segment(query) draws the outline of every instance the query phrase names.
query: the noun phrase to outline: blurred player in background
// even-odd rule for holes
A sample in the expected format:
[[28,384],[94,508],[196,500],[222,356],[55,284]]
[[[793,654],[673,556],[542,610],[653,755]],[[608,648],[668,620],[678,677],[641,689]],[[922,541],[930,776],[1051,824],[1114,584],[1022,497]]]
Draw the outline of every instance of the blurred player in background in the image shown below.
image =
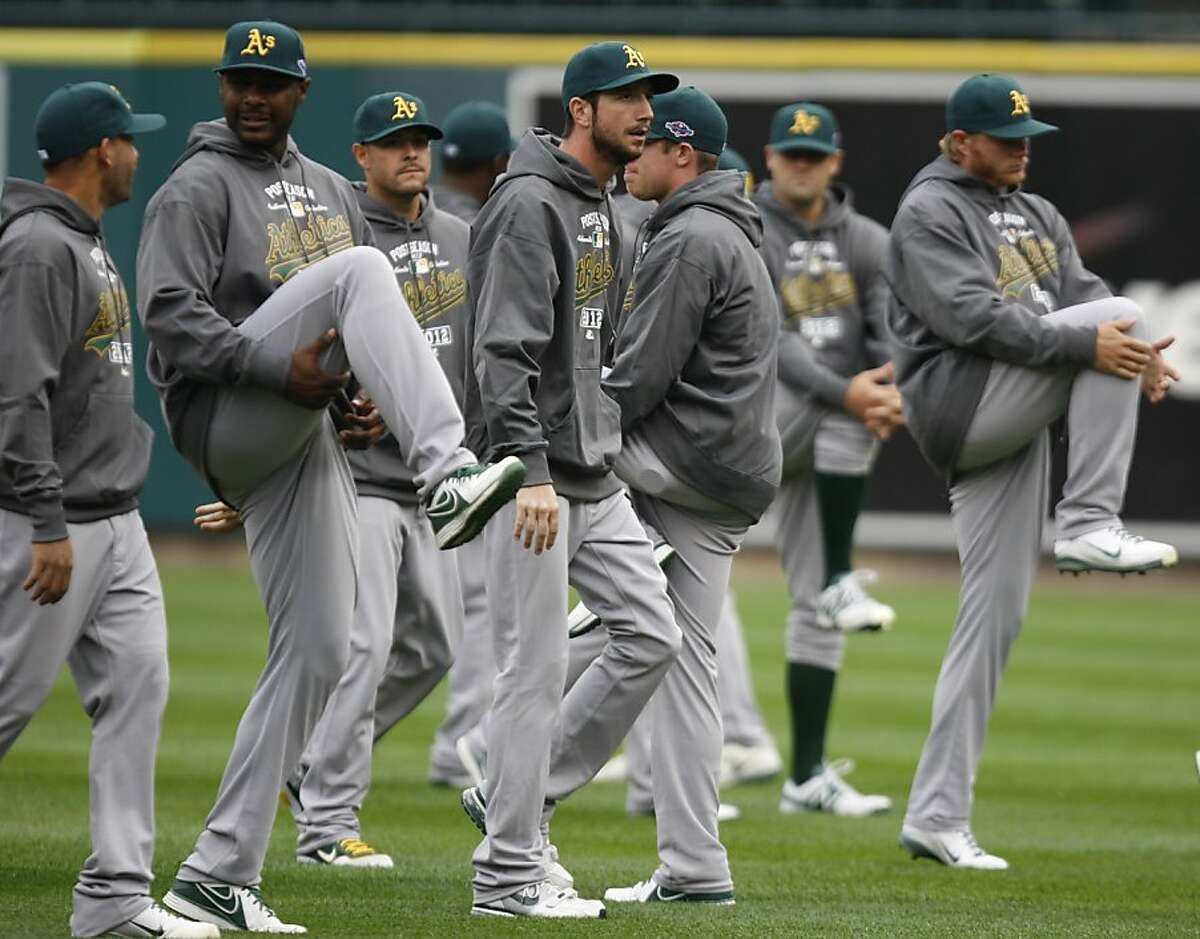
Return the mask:
[[[7,339],[0,349],[0,760],[47,698],[64,664],[68,664],[92,727],[89,779],[92,852],[75,884],[70,928],[73,936],[217,937],[216,927],[183,920],[154,903],[150,895],[155,834],[154,767],[168,685],[166,626],[159,577],[137,506],[150,461],[151,429],[135,414],[131,314],[122,280],[104,242],[100,221],[107,210],[130,199],[139,156],[133,136],[164,127],[161,114],[135,114],[115,87],[98,81],[60,87],[43,102],[36,116],[35,135],[45,183],[9,178],[0,201],[0,321]],[[10,935],[26,934],[15,915],[3,929]]]
[[864,589],[874,573],[853,570],[851,559],[855,526],[879,444],[902,419],[885,341],[886,282],[881,274],[887,230],[854,211],[849,190],[834,181],[842,165],[841,137],[834,114],[823,105],[800,102],[781,107],[774,116],[765,152],[770,179],[754,193],[766,230],[764,255],[777,291],[784,322],[779,344],[779,417],[784,456],[784,481],[779,498],[777,539],[792,601],[787,640],[787,689],[793,748],[791,777],[783,785],[781,812],[817,811],[860,817],[889,809],[892,801],[883,795],[862,795],[843,778],[853,763],[826,761],[825,744],[834,688],[849,631],[888,629],[895,612],[872,599]]
[[507,167],[510,155],[515,147],[506,116],[501,108],[491,102],[481,101],[468,101],[457,106],[447,114],[442,124],[445,135],[441,149],[441,177],[435,192],[440,209],[470,223],[486,200],[496,179]]
[[1049,201],[1023,191],[1032,139],[1058,129],[1034,118],[1029,98],[1011,77],[983,74],[964,81],[947,100],[942,153],[916,175],[903,196],[893,225],[889,252],[893,292],[889,312],[898,376],[913,435],[924,455],[947,479],[962,568],[958,615],[935,689],[931,727],[915,774],[900,840],[911,853],[954,867],[1003,871],[1009,864],[981,848],[970,829],[974,783],[997,690],[1012,644],[1021,629],[1040,553],[1049,485],[1051,424],[1066,416],[1069,445],[1067,478],[1055,512],[1055,559],[1059,570],[1139,572],[1176,565],[1179,555],[1171,545],[1141,539],[1125,530],[1119,517],[1134,446],[1140,388],[1151,402],[1161,401],[1177,374],[1161,356],[1171,339],[1150,342],[1143,312],[1130,299],[1113,297],[1102,280],[1083,267],[1065,219]]

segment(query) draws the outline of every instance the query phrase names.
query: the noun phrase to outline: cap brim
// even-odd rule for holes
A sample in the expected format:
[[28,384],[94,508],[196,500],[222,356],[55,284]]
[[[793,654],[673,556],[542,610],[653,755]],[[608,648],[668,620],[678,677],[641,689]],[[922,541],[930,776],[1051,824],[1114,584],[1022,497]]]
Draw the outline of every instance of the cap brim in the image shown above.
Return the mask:
[[383,139],[393,134],[408,130],[423,130],[431,140],[441,140],[444,136],[443,131],[436,125],[428,123],[412,123],[385,129],[360,141],[362,143],[372,143]]
[[310,76],[306,73],[281,67],[257,63],[236,64],[216,67],[212,70],[218,74],[231,71],[242,70],[254,70],[280,73],[298,79],[304,79]]
[[795,139],[767,144],[776,152],[790,152],[805,151],[816,152],[828,155],[836,153],[838,148],[831,144],[809,139]]
[[981,131],[989,136],[1000,139],[1012,139],[1036,137],[1048,133],[1057,132],[1059,127],[1030,118],[1019,122],[994,129],[988,129]]
[[167,120],[163,115],[155,113],[137,114],[131,114],[128,130],[128,134],[141,134],[159,130],[166,126]]
[[650,94],[663,94],[675,90],[680,84],[679,78],[673,74],[662,72],[644,72],[635,75],[621,76],[623,77],[591,90],[596,91],[610,91],[646,80],[651,83]]

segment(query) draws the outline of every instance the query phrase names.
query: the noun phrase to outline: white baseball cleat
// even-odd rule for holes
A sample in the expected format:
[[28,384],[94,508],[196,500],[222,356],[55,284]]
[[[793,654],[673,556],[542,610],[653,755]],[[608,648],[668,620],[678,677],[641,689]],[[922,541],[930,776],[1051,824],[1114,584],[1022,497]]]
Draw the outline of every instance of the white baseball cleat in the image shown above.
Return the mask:
[[164,897],[162,905],[172,911],[190,919],[215,925],[225,930],[280,934],[303,934],[307,932],[305,926],[283,922],[265,901],[259,888],[248,887],[214,882],[191,882],[177,879]]
[[878,574],[872,570],[856,570],[845,574],[819,594],[816,605],[816,625],[820,628],[849,632],[866,631],[877,631],[890,629],[895,620],[895,611],[890,607],[876,601],[867,594],[865,586],[878,580]]
[[601,768],[593,779],[594,782],[609,783],[623,782],[627,780],[629,771],[628,759],[625,753],[615,755]]
[[1144,539],[1117,525],[1106,529],[1087,533],[1076,538],[1056,541],[1054,547],[1056,569],[1066,572],[1081,572],[1096,571],[1122,573],[1144,573],[1151,570],[1176,566],[1179,559],[1177,550],[1168,544]]
[[721,802],[718,806],[717,818],[718,822],[729,822],[737,820],[741,817],[741,813],[740,808],[736,805]]
[[1195,754],[1195,759],[1197,774],[1200,775],[1200,750],[1197,750]]
[[1006,870],[1009,866],[1005,859],[988,853],[979,845],[969,828],[942,832],[927,831],[904,825],[899,840],[900,845],[909,851],[914,859],[929,858],[954,868],[982,870]]
[[606,917],[606,910],[602,901],[581,899],[574,890],[555,887],[546,880],[541,883],[529,885],[510,895],[496,900],[473,904],[471,911],[472,915],[507,918],[524,917],[547,918],[577,918],[586,919]]
[[458,738],[455,743],[455,751],[472,785],[482,787],[485,780],[486,753],[478,747],[473,731]]
[[796,814],[802,812],[822,812],[845,817],[863,817],[890,811],[893,801],[887,796],[862,794],[842,778],[854,770],[855,765],[852,760],[842,759],[824,765],[822,772],[799,784],[790,779],[784,781],[779,810],[785,814]]
[[720,786],[766,781],[779,774],[783,768],[782,758],[773,743],[768,742],[752,746],[746,746],[734,743],[727,743],[722,747],[721,762]]
[[735,896],[732,890],[706,893],[688,892],[665,887],[652,878],[646,881],[637,882],[633,886],[609,888],[605,891],[604,898],[607,902],[626,903],[680,902],[704,903],[726,906],[735,905]]
[[543,847],[543,863],[546,882],[555,887],[564,890],[571,890],[574,886],[574,876],[559,862],[559,853],[557,847],[547,840]]
[[216,925],[194,921],[178,916],[155,903],[151,903],[148,907],[136,916],[103,935],[122,937],[159,937],[159,939],[219,939],[220,931]]
[[377,850],[368,843],[359,838],[345,838],[319,847],[311,852],[297,854],[297,861],[303,864],[359,868],[390,869],[394,867],[393,859],[388,855]]

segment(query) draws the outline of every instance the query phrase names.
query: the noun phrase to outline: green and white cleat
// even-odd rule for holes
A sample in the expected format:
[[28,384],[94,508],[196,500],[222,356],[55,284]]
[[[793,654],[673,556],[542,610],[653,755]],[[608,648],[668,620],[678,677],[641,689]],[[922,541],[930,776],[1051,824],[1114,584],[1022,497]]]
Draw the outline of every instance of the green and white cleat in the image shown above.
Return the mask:
[[159,939],[219,939],[220,932],[217,926],[210,923],[195,921],[178,916],[156,903],[151,903],[148,907],[136,916],[103,935],[118,937],[152,937]]
[[735,896],[732,890],[713,892],[689,892],[665,887],[652,878],[646,881],[639,882],[630,887],[618,888],[608,888],[604,894],[604,901],[620,903],[645,903],[668,902],[701,903],[724,906],[735,906]]
[[548,880],[538,884],[532,884],[508,896],[492,901],[474,904],[471,910],[472,915],[506,918],[526,917],[543,918],[572,918],[589,919],[606,917],[606,909],[601,901],[581,899],[573,889],[564,889],[553,886]]
[[1114,526],[1107,529],[1087,533],[1076,538],[1056,541],[1053,548],[1058,571],[1078,573],[1095,571],[1124,574],[1139,573],[1177,566],[1179,559],[1177,549],[1168,544],[1144,539],[1119,526]]
[[470,541],[480,533],[492,515],[515,495],[525,478],[526,472],[524,465],[517,457],[509,456],[493,464],[468,466],[451,473],[435,487],[425,506],[426,514],[435,532],[435,538],[439,548],[446,550],[457,547]]
[[243,931],[273,934],[303,934],[307,932],[305,926],[283,922],[266,903],[259,888],[212,882],[191,882],[177,879],[163,899],[162,905],[175,913],[192,920],[217,926],[221,930]]
[[365,841],[355,838],[344,838],[318,848],[311,852],[297,855],[297,861],[302,864],[362,868],[390,869],[394,867],[393,859],[388,855],[378,851]]

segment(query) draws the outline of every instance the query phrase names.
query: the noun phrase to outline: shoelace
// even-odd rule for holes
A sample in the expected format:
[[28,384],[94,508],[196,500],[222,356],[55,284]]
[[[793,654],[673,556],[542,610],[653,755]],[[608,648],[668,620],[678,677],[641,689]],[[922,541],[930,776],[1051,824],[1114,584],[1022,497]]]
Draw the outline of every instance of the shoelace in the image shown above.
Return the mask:
[[1114,526],[1109,529],[1121,542],[1139,543],[1145,540],[1144,538],[1133,534],[1123,527],[1118,526]]
[[261,892],[261,888],[254,887],[245,888],[250,895],[253,901],[266,916],[273,918],[278,919],[276,913],[270,906],[266,904]]
[[367,843],[361,839],[347,838],[339,842],[346,854],[351,857],[358,857],[375,854],[375,850]]
[[964,830],[962,834],[967,849],[973,856],[978,857],[984,856],[987,854],[978,843],[973,834],[970,830]]
[[851,794],[858,795],[858,791],[845,781],[843,777],[853,772],[856,767],[855,760],[848,758],[842,758],[826,763],[822,775],[825,785],[825,789],[822,794],[822,799],[830,806],[844,795]]

